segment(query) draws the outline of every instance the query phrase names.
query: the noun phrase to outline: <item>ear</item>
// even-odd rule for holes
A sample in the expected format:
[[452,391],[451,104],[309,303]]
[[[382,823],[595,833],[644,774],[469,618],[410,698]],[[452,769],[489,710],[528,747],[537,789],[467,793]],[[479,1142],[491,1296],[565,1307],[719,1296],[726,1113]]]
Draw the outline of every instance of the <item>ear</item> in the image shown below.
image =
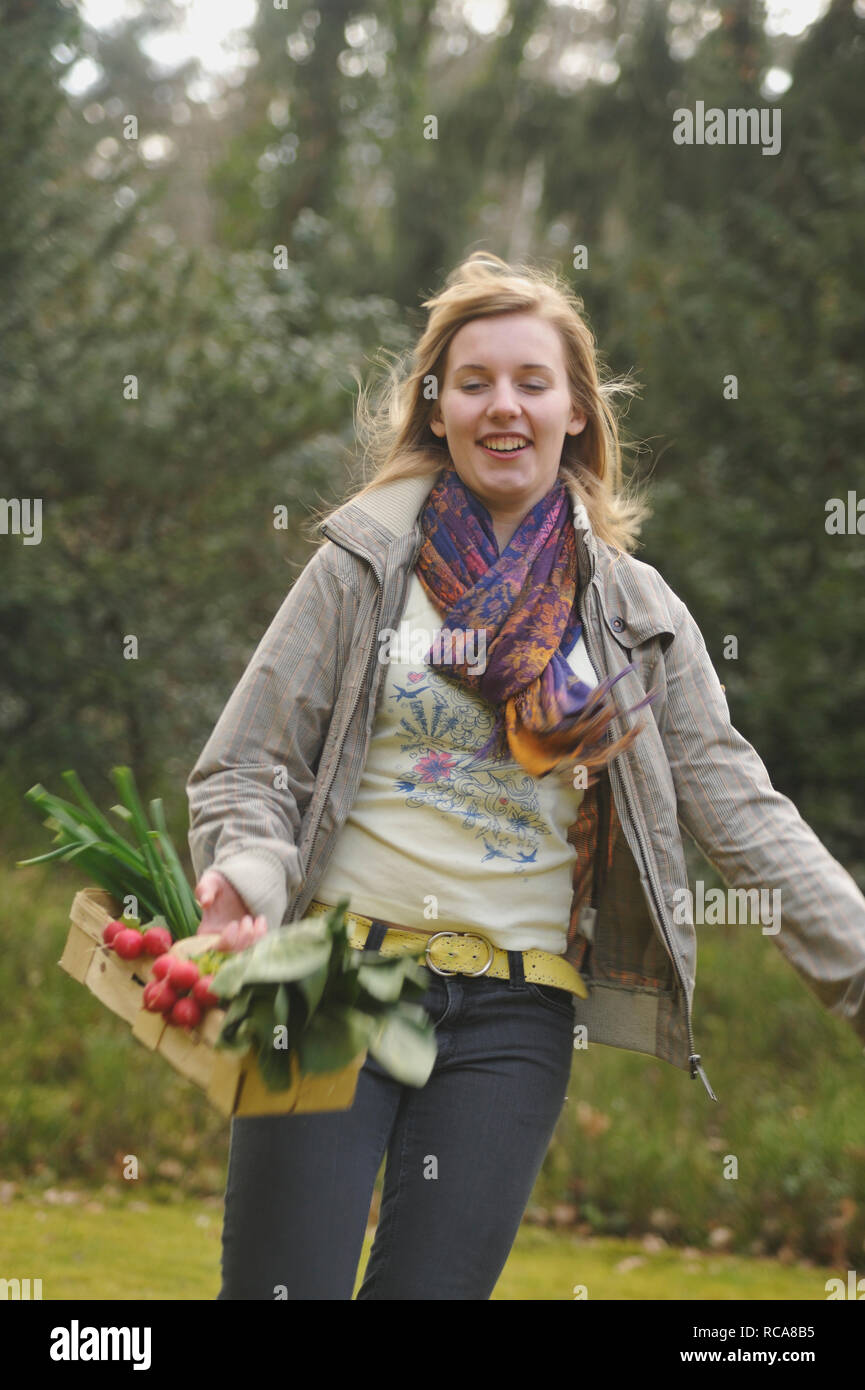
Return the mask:
[[445,438],[445,428],[442,421],[434,417],[430,422],[430,427],[435,434],[440,438]]
[[573,435],[577,435],[585,429],[587,422],[587,416],[581,411],[573,410],[565,433]]

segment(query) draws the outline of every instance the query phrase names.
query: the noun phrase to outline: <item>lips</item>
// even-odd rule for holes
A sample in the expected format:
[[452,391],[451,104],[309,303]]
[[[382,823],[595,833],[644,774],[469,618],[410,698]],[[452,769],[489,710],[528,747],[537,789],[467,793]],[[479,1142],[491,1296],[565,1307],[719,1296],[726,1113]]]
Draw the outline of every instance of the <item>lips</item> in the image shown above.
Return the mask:
[[[513,438],[519,438],[523,440],[519,447],[507,449],[495,449],[487,445],[484,439],[477,441],[479,447],[481,447],[488,455],[499,458],[517,456],[526,451],[527,448],[531,446],[531,441],[522,436],[518,436],[514,435]],[[502,436],[492,435],[485,437],[489,439],[504,437]]]

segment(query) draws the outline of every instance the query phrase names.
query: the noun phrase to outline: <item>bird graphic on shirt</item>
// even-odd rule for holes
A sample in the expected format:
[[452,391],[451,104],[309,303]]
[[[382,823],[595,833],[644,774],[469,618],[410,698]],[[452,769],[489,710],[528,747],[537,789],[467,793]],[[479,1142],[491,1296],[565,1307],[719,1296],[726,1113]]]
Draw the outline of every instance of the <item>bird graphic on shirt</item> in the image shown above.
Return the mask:
[[396,699],[398,703],[404,698],[413,698],[420,694],[426,693],[431,688],[427,686],[416,687],[410,690],[395,683],[393,688],[396,693]]
[[487,852],[483,857],[481,862],[486,862],[491,859],[498,858],[505,858],[504,852],[490,844],[488,840],[484,838],[482,842]]

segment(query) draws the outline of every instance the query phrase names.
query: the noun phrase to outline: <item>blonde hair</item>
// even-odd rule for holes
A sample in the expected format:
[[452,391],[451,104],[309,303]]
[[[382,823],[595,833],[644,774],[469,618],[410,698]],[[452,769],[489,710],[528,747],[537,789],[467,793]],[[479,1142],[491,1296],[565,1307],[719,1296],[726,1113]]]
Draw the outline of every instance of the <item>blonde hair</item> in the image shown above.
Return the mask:
[[[422,304],[430,311],[427,325],[413,349],[395,359],[377,405],[370,406],[369,391],[360,383],[355,419],[356,435],[362,447],[366,481],[343,500],[349,501],[396,480],[433,475],[452,463],[446,442],[437,438],[429,427],[438,401],[425,398],[424,389],[431,378],[441,386],[449,347],[460,327],[479,318],[518,312],[534,313],[555,327],[560,335],[573,406],[587,416],[583,432],[565,438],[558,475],[574,485],[585,506],[594,532],[618,551],[633,552],[643,521],[652,513],[642,492],[623,480],[622,451],[615,401],[617,396],[632,396],[637,388],[628,378],[601,378],[595,339],[583,316],[583,302],[554,271],[521,265],[515,269],[490,252],[475,251],[448,276],[444,289]],[[337,508],[331,507],[317,516],[316,525]]]

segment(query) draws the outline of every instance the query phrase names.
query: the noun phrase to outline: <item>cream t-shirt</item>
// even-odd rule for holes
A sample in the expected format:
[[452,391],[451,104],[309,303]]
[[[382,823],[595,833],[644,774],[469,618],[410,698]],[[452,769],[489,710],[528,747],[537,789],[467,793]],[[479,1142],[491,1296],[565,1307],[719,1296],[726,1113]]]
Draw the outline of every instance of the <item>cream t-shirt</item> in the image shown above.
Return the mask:
[[[500,948],[522,950],[538,947],[559,954],[566,949],[575,851],[566,838],[584,793],[572,786],[572,773],[533,777],[510,758],[472,763],[471,756],[492,733],[494,707],[476,694],[431,670],[423,660],[443,620],[413,572],[398,632],[402,640],[392,645],[380,689],[367,757],[356,797],[313,898],[329,905],[348,894],[350,911],[429,931],[478,929]],[[597,683],[581,635],[567,658],[572,670],[593,689]]]

